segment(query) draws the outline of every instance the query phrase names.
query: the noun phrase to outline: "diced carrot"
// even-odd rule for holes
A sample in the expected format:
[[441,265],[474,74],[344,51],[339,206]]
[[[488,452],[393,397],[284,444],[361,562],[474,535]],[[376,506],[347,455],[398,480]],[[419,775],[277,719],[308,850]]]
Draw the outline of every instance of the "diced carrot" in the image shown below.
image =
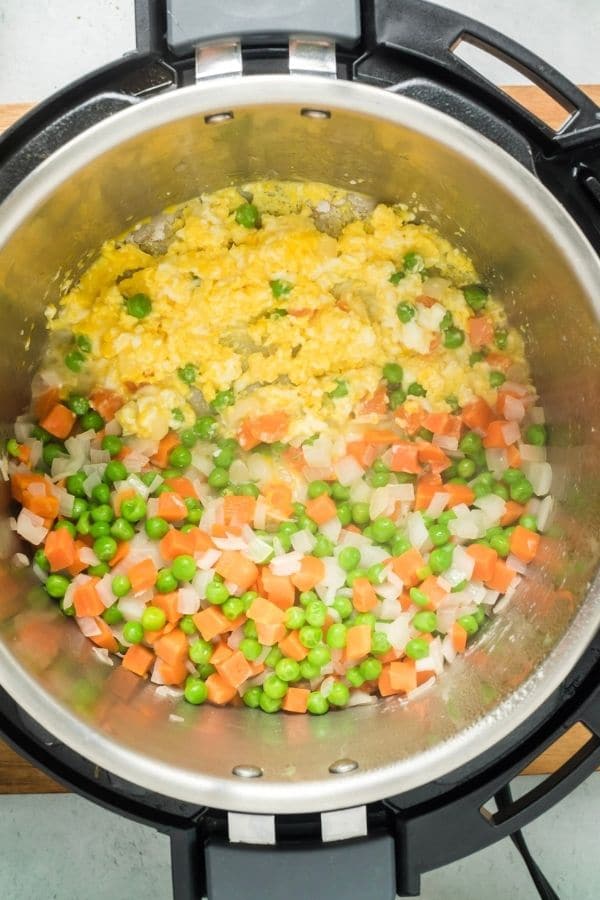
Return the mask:
[[24,493],[31,484],[43,484],[48,494],[48,484],[45,476],[30,472],[16,472],[11,475],[11,491],[12,495],[19,503],[23,502]]
[[415,510],[427,509],[435,493],[441,491],[442,483],[441,476],[437,473],[426,473],[418,480],[415,489]]
[[390,668],[390,664],[384,665],[378,680],[378,689],[381,696],[384,697],[390,696],[398,692],[391,686]]
[[182,499],[174,493],[170,492],[165,492],[160,495],[158,499],[158,515],[169,522],[179,522],[186,518],[188,511]]
[[419,474],[422,468],[418,460],[419,452],[417,445],[411,442],[397,442],[392,447],[389,465],[391,471],[396,472],[402,472],[414,474]]
[[215,672],[208,677],[205,682],[208,690],[208,698],[209,702],[218,705],[224,705],[230,702],[236,695],[237,691],[224,677],[217,672]]
[[292,491],[290,486],[282,482],[274,482],[263,488],[263,495],[268,506],[285,518],[289,518],[293,514]]
[[253,522],[256,508],[256,500],[253,496],[237,495],[227,495],[224,499],[223,507],[225,523],[240,525],[249,524]]
[[158,672],[164,684],[169,685],[181,685],[186,679],[189,674],[187,668],[185,661],[181,660],[174,663],[170,663],[158,658],[157,663]]
[[371,396],[363,399],[359,407],[358,411],[360,415],[375,414],[382,415],[386,414],[389,402],[385,384],[381,384]]
[[163,628],[158,631],[146,631],[144,634],[144,641],[153,648],[159,640],[165,635],[169,634],[176,626],[172,623],[167,622]]
[[172,527],[167,533],[159,542],[159,546],[160,552],[164,559],[170,561],[181,555],[192,555],[196,552],[195,537],[192,532],[183,533]]
[[234,652],[223,639],[215,647],[210,658],[210,664],[216,667],[230,657]]
[[286,629],[283,624],[265,623],[256,622],[257,637],[260,643],[265,646],[273,646],[281,641],[285,637]]
[[131,589],[134,594],[140,593],[154,586],[158,573],[157,567],[152,559],[148,558],[141,561],[130,567],[126,573],[131,583]]
[[369,468],[377,456],[377,449],[375,445],[364,441],[352,441],[347,443],[346,448],[346,453],[354,458],[363,468]]
[[170,665],[175,665],[180,662],[188,659],[188,643],[186,635],[180,629],[176,628],[169,633],[160,638],[155,645],[155,651],[158,657]]
[[319,525],[324,524],[334,518],[337,514],[337,508],[334,501],[325,493],[313,499],[309,499],[306,504],[306,512],[309,517]]
[[363,439],[367,444],[378,445],[390,445],[396,443],[399,439],[398,433],[390,430],[382,429],[366,429],[363,434]]
[[214,544],[209,534],[198,527],[194,527],[187,533],[193,536],[194,546],[194,552],[201,553],[209,549],[214,549]]
[[313,556],[304,556],[301,562],[301,566],[300,570],[291,576],[291,582],[300,592],[311,590],[325,577],[325,565],[321,559]]
[[34,414],[37,421],[41,421],[48,414],[58,401],[59,397],[59,389],[56,387],[51,387],[42,394],[38,396],[34,399],[33,408]]
[[411,548],[400,555],[392,558],[392,568],[395,574],[402,580],[405,587],[408,588],[418,585],[419,580],[417,572],[425,566],[425,561],[419,551],[415,548]]
[[383,664],[391,662],[399,658],[400,652],[393,647],[392,647],[383,654],[379,654],[378,657],[379,661]]
[[394,691],[406,693],[417,688],[417,681],[415,664],[413,660],[403,660],[390,663],[390,684]]
[[284,462],[287,469],[292,469],[298,472],[303,470],[305,463],[304,456],[300,447],[289,446],[282,455],[283,462]]
[[368,623],[349,627],[346,634],[346,649],[345,654],[347,660],[357,660],[369,654],[371,647],[371,627]]
[[355,608],[358,612],[367,612],[373,609],[378,604],[378,598],[372,585],[366,577],[359,577],[354,580],[353,586],[352,601]]
[[75,540],[66,528],[62,528],[48,533],[45,543],[44,550],[52,572],[56,572],[62,569],[66,569],[75,563],[76,557],[76,553]]
[[505,511],[500,521],[500,524],[505,527],[510,525],[517,521],[524,512],[525,508],[524,506],[512,500],[506,501]]
[[124,444],[121,447],[121,448],[115,458],[120,461],[124,461],[133,451],[134,449]]
[[178,610],[178,592],[174,591],[168,593],[156,594],[152,600],[152,605],[162,609],[165,613],[168,622],[172,623],[176,623],[181,619],[182,615]]
[[129,647],[123,658],[122,665],[123,667],[137,675],[142,676],[146,675],[152,666],[155,658],[154,653],[143,645],[139,644],[135,644]]
[[129,553],[130,547],[129,542],[125,541],[122,541],[117,544],[117,549],[113,557],[109,561],[109,565],[114,568],[117,564],[125,559]]
[[19,461],[25,464],[28,464],[31,456],[31,448],[25,444],[20,444],[19,447]]
[[289,416],[285,411],[265,414],[254,418],[247,418],[243,420],[238,436],[240,446],[246,450],[250,450],[262,443],[270,444],[280,440],[285,436],[289,425]]
[[284,611],[274,603],[262,597],[257,597],[252,602],[247,611],[247,617],[257,623],[274,624],[279,624],[283,623],[285,616]]
[[406,405],[402,405],[395,410],[395,418],[399,425],[410,435],[414,435],[423,426],[427,411],[422,407],[415,409],[407,410]]
[[505,425],[507,424],[505,420],[496,420],[489,423],[487,430],[483,438],[483,446],[486,448],[506,448],[509,446],[504,436],[503,430]]
[[486,357],[486,362],[494,369],[498,369],[505,373],[508,371],[513,362],[510,356],[497,352],[490,352]]
[[99,617],[95,617],[96,626],[100,629],[100,634],[90,636],[90,640],[97,646],[107,650],[110,652],[116,652],[118,648],[118,643],[110,628],[104,620]]
[[28,490],[23,491],[23,506],[42,518],[53,520],[58,515],[59,509],[59,499],[51,495],[45,495],[33,494]]
[[[75,540],[74,544],[75,548],[75,558],[73,562],[66,570],[70,576],[74,577],[82,572],[86,569],[88,564],[80,560],[80,551],[86,546],[82,540]],[[67,529],[58,529],[62,531]]]
[[507,459],[508,465],[513,468],[520,468],[522,460],[520,452],[516,444],[512,444],[506,448]]
[[90,404],[103,418],[107,422],[113,419],[116,413],[124,404],[124,399],[116,392],[106,388],[95,388],[90,395]]
[[77,617],[83,617],[98,616],[103,612],[105,608],[96,589],[99,578],[94,577],[76,587],[73,596],[73,603]]
[[297,631],[291,631],[279,644],[279,648],[284,655],[299,662],[307,656],[308,650],[301,644]]
[[437,609],[440,604],[447,595],[447,591],[439,585],[437,576],[431,575],[426,578],[419,586],[419,590],[423,592],[428,598],[430,602],[430,605],[433,610]]
[[461,416],[442,412],[428,412],[423,419],[423,426],[437,435],[443,435],[453,437],[459,437],[461,432],[462,424],[462,420]]
[[473,544],[466,548],[467,553],[475,562],[472,577],[476,580],[488,582],[493,576],[498,555],[493,548],[480,544]]
[[182,476],[166,479],[166,484],[179,496],[183,498],[190,498],[197,499],[198,495],[194,486],[190,479]]
[[442,472],[452,464],[449,458],[439,446],[429,442],[420,442],[417,444],[418,452],[418,458],[420,463],[429,465],[430,470],[435,473]]
[[447,483],[440,489],[445,493],[449,495],[448,508],[451,508],[457,505],[462,504],[471,505],[475,498],[475,492],[467,485]]
[[200,633],[204,640],[210,641],[219,634],[226,631],[229,621],[220,610],[213,605],[193,615],[193,620]]
[[468,326],[469,338],[473,347],[477,349],[490,344],[493,340],[494,336],[494,329],[492,321],[487,316],[474,316],[469,319]]
[[454,649],[457,653],[463,653],[466,649],[468,633],[464,627],[459,622],[455,621],[452,626],[451,633],[451,638]]
[[256,565],[239,551],[224,551],[222,554],[215,567],[216,571],[226,580],[234,584],[243,592],[249,589],[255,582],[258,574],[258,570]]
[[252,678],[259,674],[260,674],[265,670],[265,666],[264,662],[258,662],[250,662],[250,666],[252,674]]
[[262,579],[263,589],[268,599],[282,609],[286,610],[294,604],[295,592],[292,582],[289,576],[281,576],[273,575],[269,568],[264,568],[262,572]]
[[308,688],[289,687],[282,704],[282,709],[287,712],[301,714],[306,712],[308,699],[310,692]]
[[[168,457],[172,449],[180,444],[180,439],[176,432],[170,432],[160,440],[158,449],[155,455],[151,458],[151,462],[155,465],[161,468],[166,468],[168,465]],[[164,494],[160,496],[165,496]]]
[[252,668],[244,656],[241,651],[237,650],[220,663],[212,663],[216,667],[218,672],[231,686],[237,690],[248,678],[252,677]]
[[72,412],[69,408],[57,402],[53,407],[41,421],[40,424],[44,429],[54,436],[60,439],[64,439],[68,437],[76,420],[76,414]]
[[121,506],[124,501],[136,497],[136,489],[127,487],[113,494],[112,499],[112,504],[116,517],[121,516]]
[[488,579],[487,586],[489,589],[498,591],[504,593],[508,588],[514,579],[516,572],[508,566],[504,560],[499,558],[496,562],[492,578]]
[[468,428],[482,433],[486,431],[490,423],[494,419],[494,414],[490,406],[481,398],[478,399],[462,408],[462,418],[464,423]]
[[538,551],[540,540],[540,535],[533,531],[518,524],[510,536],[510,551],[524,563],[529,563],[534,559]]

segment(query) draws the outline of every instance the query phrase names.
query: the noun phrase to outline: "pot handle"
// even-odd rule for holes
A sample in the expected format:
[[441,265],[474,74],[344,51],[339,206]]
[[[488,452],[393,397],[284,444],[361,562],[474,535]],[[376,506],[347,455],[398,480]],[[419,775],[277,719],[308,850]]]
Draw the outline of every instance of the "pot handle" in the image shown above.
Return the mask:
[[286,44],[291,34],[316,35],[329,38],[341,47],[350,48],[357,44],[361,35],[361,0],[261,0],[253,4],[245,0],[155,0],[136,0],[136,33],[138,50],[156,49],[165,32],[168,50],[177,58],[189,55],[196,45],[234,37],[243,40],[245,46],[263,46]]

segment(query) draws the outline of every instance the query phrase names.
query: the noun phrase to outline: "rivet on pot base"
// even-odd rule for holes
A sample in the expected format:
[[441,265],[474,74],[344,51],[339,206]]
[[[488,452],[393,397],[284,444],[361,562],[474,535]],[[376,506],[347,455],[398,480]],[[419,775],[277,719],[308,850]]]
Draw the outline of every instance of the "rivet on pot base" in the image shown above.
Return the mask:
[[314,109],[308,108],[303,108],[300,112],[301,116],[314,119],[327,119],[331,118],[331,112],[327,110]]
[[234,117],[234,113],[230,111],[226,112],[223,112],[211,114],[204,117],[205,124],[218,124],[223,122],[232,120]]
[[233,767],[232,774],[245,779],[258,778],[263,775],[263,771],[259,766],[241,764]]
[[332,774],[347,774],[358,769],[359,765],[357,761],[347,758],[344,758],[337,760],[330,765],[328,770]]

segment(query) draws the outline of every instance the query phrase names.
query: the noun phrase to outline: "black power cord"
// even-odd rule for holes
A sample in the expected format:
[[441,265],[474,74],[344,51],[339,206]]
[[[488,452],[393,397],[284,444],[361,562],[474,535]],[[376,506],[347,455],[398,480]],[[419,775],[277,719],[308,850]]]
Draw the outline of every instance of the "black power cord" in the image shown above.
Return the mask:
[[[510,837],[512,841],[522,858],[533,881],[541,900],[560,900],[559,896],[554,890],[533,858],[530,852],[522,832],[518,829]],[[499,809],[503,809],[508,807],[513,804],[513,799],[510,785],[506,785],[495,794],[494,798]]]

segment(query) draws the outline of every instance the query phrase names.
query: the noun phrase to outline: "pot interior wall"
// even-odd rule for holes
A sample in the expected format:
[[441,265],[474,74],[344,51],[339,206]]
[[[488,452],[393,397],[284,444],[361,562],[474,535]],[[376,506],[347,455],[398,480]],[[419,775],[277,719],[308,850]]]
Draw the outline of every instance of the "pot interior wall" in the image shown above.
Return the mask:
[[[229,774],[236,763],[259,764],[263,769],[264,808],[302,808],[303,800],[283,800],[291,783],[321,781],[322,807],[335,803],[330,762],[347,755],[360,763],[358,779],[397,763],[397,789],[428,780],[427,762],[441,746],[464,732],[524,685],[560,640],[568,654],[572,621],[598,559],[598,404],[599,351],[597,317],[574,256],[563,248],[559,217],[541,223],[530,209],[526,189],[520,197],[454,146],[423,135],[417,124],[416,106],[409,102],[404,125],[370,114],[328,105],[329,119],[303,116],[301,103],[229,106],[235,117],[219,124],[206,124],[204,108],[127,139],[76,169],[11,232],[0,251],[0,307],[4,324],[0,362],[0,419],[5,426],[28,405],[31,380],[44,345],[44,307],[57,301],[67,279],[80,271],[107,237],[120,233],[141,218],[202,192],[260,177],[320,180],[360,190],[381,200],[418,202],[420,215],[472,254],[482,277],[505,300],[513,322],[524,330],[533,371],[551,427],[558,511],[543,544],[543,562],[516,597],[510,609],[491,624],[465,659],[456,663],[433,690],[408,704],[393,700],[316,719],[177,705],[118,667],[102,666],[75,626],[48,606],[26,571],[14,572],[10,560],[16,548],[6,518],[2,525],[0,677],[13,695],[27,682],[30,710],[60,735],[67,720],[82,752],[111,769],[110,748],[118,745],[139,768],[138,782],[180,797],[183,790],[174,773],[186,773],[186,798],[235,807],[237,784]],[[140,130],[146,127],[140,110],[134,110]],[[3,491],[5,516],[9,516],[8,491]],[[402,764],[412,768],[404,783]],[[385,101],[406,105],[407,101],[387,97]]]

